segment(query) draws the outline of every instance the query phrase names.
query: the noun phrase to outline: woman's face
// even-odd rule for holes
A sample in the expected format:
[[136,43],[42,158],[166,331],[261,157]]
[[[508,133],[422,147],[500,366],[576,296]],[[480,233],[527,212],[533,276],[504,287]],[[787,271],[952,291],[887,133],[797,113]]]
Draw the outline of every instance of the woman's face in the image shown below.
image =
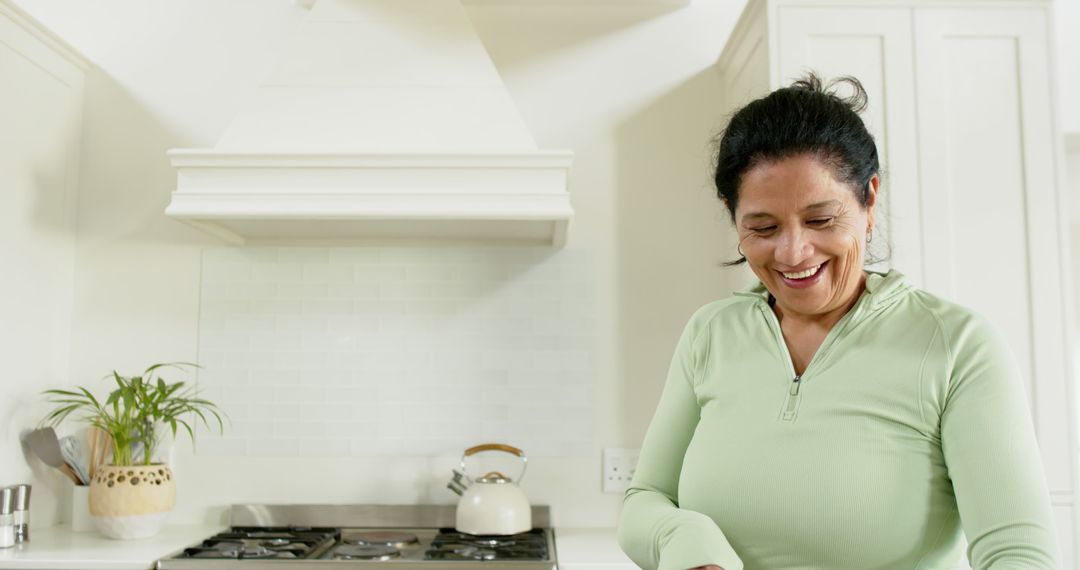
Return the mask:
[[836,311],[846,311],[862,290],[864,248],[868,229],[873,227],[873,207],[879,182],[876,174],[871,181],[869,206],[864,210],[859,204],[850,186],[836,180],[827,166],[812,155],[806,154],[760,164],[747,171],[742,178],[736,220],[742,250],[752,270],[774,297],[782,315],[824,316]]

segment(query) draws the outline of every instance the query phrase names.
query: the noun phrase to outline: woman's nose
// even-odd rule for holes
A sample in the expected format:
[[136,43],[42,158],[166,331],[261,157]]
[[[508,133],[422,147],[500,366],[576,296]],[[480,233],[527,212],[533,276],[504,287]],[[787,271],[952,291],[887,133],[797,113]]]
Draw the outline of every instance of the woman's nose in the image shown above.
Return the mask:
[[810,257],[813,253],[813,245],[810,243],[809,236],[799,228],[794,230],[785,232],[781,235],[774,254],[776,261],[791,268],[796,268]]

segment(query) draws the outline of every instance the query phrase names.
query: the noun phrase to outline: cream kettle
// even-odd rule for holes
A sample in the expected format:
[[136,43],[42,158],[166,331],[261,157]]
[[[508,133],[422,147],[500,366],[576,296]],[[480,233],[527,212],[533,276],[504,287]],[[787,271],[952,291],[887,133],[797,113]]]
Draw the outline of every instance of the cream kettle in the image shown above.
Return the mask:
[[522,450],[506,444],[489,443],[475,446],[465,450],[460,462],[460,471],[454,470],[454,477],[448,484],[448,488],[461,495],[456,511],[456,531],[474,535],[508,535],[526,532],[532,529],[531,508],[525,493],[514,480],[496,471],[489,472],[476,480],[470,479],[466,473],[465,461],[469,456],[486,451],[500,451],[514,455],[522,459],[522,470],[517,479],[519,483],[524,475],[527,464],[527,458]]

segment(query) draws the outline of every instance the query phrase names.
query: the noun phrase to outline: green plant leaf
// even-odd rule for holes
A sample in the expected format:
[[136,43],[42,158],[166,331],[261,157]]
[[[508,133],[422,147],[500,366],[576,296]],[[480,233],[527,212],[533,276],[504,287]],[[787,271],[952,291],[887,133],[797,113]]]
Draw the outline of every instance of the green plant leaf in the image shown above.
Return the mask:
[[[183,381],[171,383],[157,375],[162,368],[201,368],[197,364],[178,362],[151,365],[141,376],[125,377],[114,369],[110,376],[115,386],[104,401],[100,401],[86,388],[78,385],[74,390],[60,389],[46,390],[42,392],[53,406],[41,421],[55,425],[67,419],[75,418],[106,431],[114,441],[113,460],[116,465],[131,465],[135,461],[149,464],[158,445],[157,425],[168,425],[174,439],[181,425],[195,444],[194,426],[183,416],[191,415],[212,430],[209,416],[213,416],[222,434],[224,429],[223,411],[210,401],[197,397],[196,391]],[[131,446],[141,441],[144,451],[139,458],[134,457]]]

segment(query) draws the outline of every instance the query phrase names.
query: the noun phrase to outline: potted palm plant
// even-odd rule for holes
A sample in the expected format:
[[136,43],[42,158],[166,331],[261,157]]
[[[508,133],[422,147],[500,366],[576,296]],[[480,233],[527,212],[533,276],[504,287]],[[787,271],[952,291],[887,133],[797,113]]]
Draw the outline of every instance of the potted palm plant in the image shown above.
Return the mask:
[[181,427],[186,431],[194,444],[195,434],[192,424],[201,423],[210,429],[212,419],[219,431],[223,430],[221,411],[215,404],[198,396],[194,388],[182,382],[168,382],[159,375],[164,368],[198,368],[191,363],[162,363],[150,366],[141,375],[126,377],[115,371],[110,376],[117,386],[103,399],[99,399],[87,388],[79,386],[69,390],[53,389],[44,392],[56,407],[46,415],[45,422],[55,425],[72,416],[107,433],[113,441],[112,463],[98,467],[90,483],[89,510],[97,529],[109,538],[126,539],[148,537],[157,533],[175,504],[175,485],[172,472],[166,464],[154,462],[154,454],[161,441],[161,431],[167,426],[174,438]]

